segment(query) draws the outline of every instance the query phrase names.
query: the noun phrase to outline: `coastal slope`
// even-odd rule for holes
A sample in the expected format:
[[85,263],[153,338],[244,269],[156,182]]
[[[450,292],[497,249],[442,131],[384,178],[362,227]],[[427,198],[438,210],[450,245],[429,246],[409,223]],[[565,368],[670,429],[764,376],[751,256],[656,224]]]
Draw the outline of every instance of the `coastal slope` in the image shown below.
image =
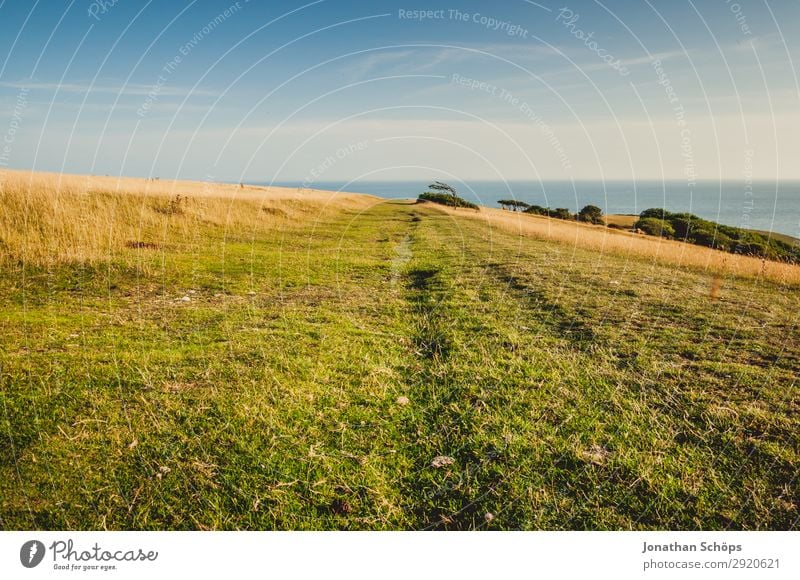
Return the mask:
[[126,188],[84,177],[70,188],[53,185],[30,189],[28,177],[2,182],[0,328],[3,338],[0,371],[0,528],[13,529],[794,529],[798,526],[800,401],[796,381],[800,350],[794,270],[772,273],[684,258],[674,261],[624,246],[658,241],[550,220],[345,194],[138,181]]

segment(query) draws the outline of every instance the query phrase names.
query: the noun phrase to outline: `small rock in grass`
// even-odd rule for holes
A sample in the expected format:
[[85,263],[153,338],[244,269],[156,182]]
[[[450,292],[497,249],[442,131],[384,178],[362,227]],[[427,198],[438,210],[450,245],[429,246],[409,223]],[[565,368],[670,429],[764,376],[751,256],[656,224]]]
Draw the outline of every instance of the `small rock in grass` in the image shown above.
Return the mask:
[[432,460],[431,465],[434,468],[440,468],[451,465],[455,462],[454,458],[447,456],[440,455],[436,457]]
[[491,523],[495,518],[494,514],[490,513],[492,512],[487,512],[484,517],[484,518],[487,523]]
[[187,294],[180,299],[180,301],[185,302],[190,302],[191,300],[191,299]]
[[410,401],[409,401],[408,397],[404,396],[399,396],[396,400],[396,404],[401,405],[399,406],[404,406],[408,405]]

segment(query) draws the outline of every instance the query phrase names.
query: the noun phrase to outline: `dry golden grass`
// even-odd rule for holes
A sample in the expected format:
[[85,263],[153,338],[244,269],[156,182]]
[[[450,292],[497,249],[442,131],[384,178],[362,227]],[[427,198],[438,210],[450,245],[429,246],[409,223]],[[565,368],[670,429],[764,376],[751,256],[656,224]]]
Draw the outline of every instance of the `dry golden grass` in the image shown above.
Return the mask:
[[[236,234],[264,235],[288,227],[300,226],[329,212],[345,209],[363,209],[375,204],[378,198],[361,194],[290,188],[245,186],[200,182],[69,175],[7,170],[0,172],[0,263],[19,262],[43,266],[64,263],[94,262],[128,256],[135,258],[135,250],[187,243],[201,235],[203,227],[221,227]],[[787,284],[800,284],[800,267],[727,253],[674,241],[639,235],[604,227],[482,207],[481,213],[441,207],[450,214],[483,220],[488,225],[539,239],[555,241],[593,250],[649,258],[658,263],[699,268],[715,273],[764,278]]]
[[245,186],[200,182],[69,175],[22,171],[1,171],[0,176],[0,263],[17,262],[39,265],[98,261],[125,254],[126,249],[155,248],[192,239],[202,226],[217,226],[254,235],[302,223],[325,212],[347,208],[364,208],[374,204],[377,198],[365,195],[290,188]]
[[485,207],[478,212],[441,206],[443,210],[451,214],[484,221],[487,225],[538,239],[560,242],[591,250],[648,259],[661,264],[698,268],[713,273],[765,278],[779,283],[795,285],[800,284],[800,266],[764,260],[748,256],[737,255],[681,242],[637,234],[615,229],[576,222],[572,222],[517,212],[509,212]]
[[603,216],[604,223],[608,226],[631,229],[639,219],[639,215],[615,214]]

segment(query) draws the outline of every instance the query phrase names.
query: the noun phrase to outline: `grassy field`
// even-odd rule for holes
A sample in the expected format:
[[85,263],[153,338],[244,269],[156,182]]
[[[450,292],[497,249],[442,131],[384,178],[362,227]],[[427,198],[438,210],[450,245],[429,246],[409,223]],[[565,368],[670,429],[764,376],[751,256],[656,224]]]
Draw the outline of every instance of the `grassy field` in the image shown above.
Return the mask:
[[798,269],[731,256],[595,227],[503,212],[460,210],[361,196],[217,186],[162,184],[73,183],[67,188],[19,175],[5,182],[0,220],[2,357],[0,361],[0,529],[797,529],[800,512],[800,433]]

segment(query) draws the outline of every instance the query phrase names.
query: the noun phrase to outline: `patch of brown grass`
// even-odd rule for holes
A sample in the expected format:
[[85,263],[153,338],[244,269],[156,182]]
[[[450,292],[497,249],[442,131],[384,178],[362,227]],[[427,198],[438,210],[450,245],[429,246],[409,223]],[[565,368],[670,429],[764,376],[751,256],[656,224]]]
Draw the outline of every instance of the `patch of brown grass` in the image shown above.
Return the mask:
[[603,220],[606,225],[610,227],[614,227],[620,229],[632,229],[633,225],[639,220],[639,215],[615,214],[611,214],[603,216]]
[[0,173],[0,263],[17,262],[39,265],[101,261],[125,252],[169,246],[170,241],[183,242],[197,236],[202,226],[216,226],[240,232],[256,234],[307,222],[310,217],[337,210],[365,208],[375,203],[376,198],[366,195],[291,188],[246,186],[201,182],[86,176],[5,170]]

